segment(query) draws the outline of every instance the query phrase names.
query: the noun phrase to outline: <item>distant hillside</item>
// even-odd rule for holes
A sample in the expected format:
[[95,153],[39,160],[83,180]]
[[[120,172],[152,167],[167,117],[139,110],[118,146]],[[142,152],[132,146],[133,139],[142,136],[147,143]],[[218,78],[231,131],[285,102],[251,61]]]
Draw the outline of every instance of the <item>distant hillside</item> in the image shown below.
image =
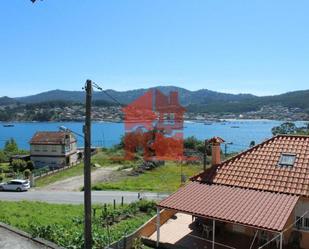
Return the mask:
[[[183,105],[198,104],[204,104],[211,103],[214,101],[228,101],[236,102],[249,99],[254,99],[258,97],[248,94],[230,94],[217,92],[205,89],[203,89],[196,91],[190,91],[183,88],[176,87],[172,86],[159,86],[155,87],[167,95],[171,91],[177,91],[179,94],[180,101]],[[48,101],[54,101],[56,100],[63,101],[84,102],[85,97],[85,93],[82,91],[72,91],[54,90],[52,91],[44,92],[39,94],[23,97],[15,98],[19,101],[23,103],[36,103]],[[127,104],[131,102],[152,88],[148,89],[140,89],[125,91],[106,90],[106,92],[116,98],[120,103]],[[98,100],[113,101],[109,96],[102,92],[94,92],[93,97],[94,100]]]
[[14,98],[10,98],[6,96],[2,97],[0,97],[0,106],[3,105],[7,105],[16,104],[17,102]]
[[[266,105],[279,105],[291,108],[300,108],[309,114],[309,90],[291,92],[279,95],[259,97],[249,94],[229,94],[203,89],[195,91],[190,91],[186,89],[173,86],[158,86],[157,88],[166,94],[171,91],[178,91],[181,104],[185,106],[188,111],[194,112],[225,113],[237,113],[255,111]],[[12,99],[7,97],[0,98],[0,102],[9,103],[18,102],[30,104],[51,101],[67,101],[77,103],[84,103],[85,93],[82,91],[72,91],[54,90],[34,95]],[[128,104],[150,89],[135,89],[137,90],[123,91],[107,90],[107,93],[115,98],[122,104]],[[108,105],[115,104],[111,98],[102,92],[94,92],[93,99],[95,103],[101,103],[101,105]]]

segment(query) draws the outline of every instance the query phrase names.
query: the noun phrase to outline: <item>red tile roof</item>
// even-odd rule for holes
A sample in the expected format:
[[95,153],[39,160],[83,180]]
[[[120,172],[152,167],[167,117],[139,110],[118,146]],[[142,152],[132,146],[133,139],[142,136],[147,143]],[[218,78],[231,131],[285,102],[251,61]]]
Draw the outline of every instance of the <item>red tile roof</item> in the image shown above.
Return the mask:
[[282,231],[286,225],[287,221],[297,202],[299,197],[285,194],[267,192],[217,185],[209,185],[197,182],[192,182],[187,185],[159,203],[158,207],[171,209],[186,213],[194,214],[199,216],[237,223],[275,231]]
[[[283,193],[294,194],[309,197],[309,136],[301,136],[279,135],[260,144],[226,161],[214,168],[210,169],[205,172],[192,178],[192,180],[231,186],[235,186],[252,189]],[[291,153],[296,155],[294,166],[279,166],[279,161],[282,153]]]
[[30,144],[65,144],[65,136],[69,134],[68,132],[53,132],[47,131],[49,132],[37,132],[32,138],[30,142]]

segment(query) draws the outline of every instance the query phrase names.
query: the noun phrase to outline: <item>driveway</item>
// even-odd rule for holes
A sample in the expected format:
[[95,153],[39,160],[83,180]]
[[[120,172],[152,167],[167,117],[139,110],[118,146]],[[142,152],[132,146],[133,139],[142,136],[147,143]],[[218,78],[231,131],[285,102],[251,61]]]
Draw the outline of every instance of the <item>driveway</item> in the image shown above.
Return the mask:
[[[71,177],[64,180],[61,180],[48,185],[44,187],[38,188],[41,191],[79,191],[84,184],[84,177],[85,176],[81,175],[79,176]],[[91,174],[91,178],[92,184],[99,182],[102,182],[109,181],[116,175],[118,168],[119,167],[104,167],[93,170]]]
[[[68,191],[29,191],[27,192],[0,192],[0,200],[7,201],[19,201],[23,200],[34,201],[39,201],[53,203],[83,204],[84,192]],[[138,192],[114,191],[92,191],[92,203],[102,204],[103,203],[112,203],[116,199],[116,203],[120,203],[123,196],[124,199],[124,203],[130,203],[138,200]],[[168,196],[167,194],[152,193],[148,192],[143,192],[145,193],[140,193],[142,198],[153,200],[160,200]]]
[[17,234],[11,231],[4,228],[0,227],[0,248],[3,249],[43,249],[48,248],[27,238]]

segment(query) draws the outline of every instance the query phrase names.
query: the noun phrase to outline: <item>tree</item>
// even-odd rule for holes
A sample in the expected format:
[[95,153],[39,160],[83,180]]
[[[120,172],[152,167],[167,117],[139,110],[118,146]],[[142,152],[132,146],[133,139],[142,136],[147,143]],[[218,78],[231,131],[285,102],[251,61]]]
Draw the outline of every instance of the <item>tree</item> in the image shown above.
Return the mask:
[[255,142],[256,141],[252,140],[249,145],[250,149],[251,148],[255,146]]
[[7,156],[5,154],[1,149],[0,152],[0,163],[7,162],[8,160]]
[[297,127],[294,123],[290,122],[286,122],[284,123],[279,126],[273,127],[272,130],[272,134],[275,136],[281,134],[296,134],[297,132]]
[[30,171],[34,170],[34,165],[32,161],[27,161],[27,169],[31,170]]
[[3,151],[7,157],[11,157],[10,156],[17,153],[18,151],[18,146],[16,142],[13,138],[10,139],[5,142],[4,150]]
[[296,135],[309,135],[309,123],[305,124],[305,126],[301,127],[297,127],[294,123],[290,122],[285,122],[279,126],[275,127],[272,128],[272,134],[275,135],[281,134]]
[[13,160],[11,164],[12,167],[14,172],[23,172],[27,167],[27,162],[24,162],[26,161],[19,159],[15,159],[17,160]]

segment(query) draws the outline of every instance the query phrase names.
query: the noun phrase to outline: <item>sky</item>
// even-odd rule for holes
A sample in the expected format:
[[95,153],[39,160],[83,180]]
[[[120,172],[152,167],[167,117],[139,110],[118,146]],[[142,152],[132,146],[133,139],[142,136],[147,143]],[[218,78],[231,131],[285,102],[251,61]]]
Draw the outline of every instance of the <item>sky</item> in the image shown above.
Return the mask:
[[55,89],[72,90],[80,90],[88,78],[100,84],[105,89],[125,90],[163,85],[173,85],[192,90],[204,88],[217,91],[233,93],[252,93],[258,95],[272,95],[295,90],[308,89],[309,75],[309,1],[305,0],[249,0],[154,0],[47,0],[39,1],[34,4],[29,0],[0,1],[0,96],[24,96]]

